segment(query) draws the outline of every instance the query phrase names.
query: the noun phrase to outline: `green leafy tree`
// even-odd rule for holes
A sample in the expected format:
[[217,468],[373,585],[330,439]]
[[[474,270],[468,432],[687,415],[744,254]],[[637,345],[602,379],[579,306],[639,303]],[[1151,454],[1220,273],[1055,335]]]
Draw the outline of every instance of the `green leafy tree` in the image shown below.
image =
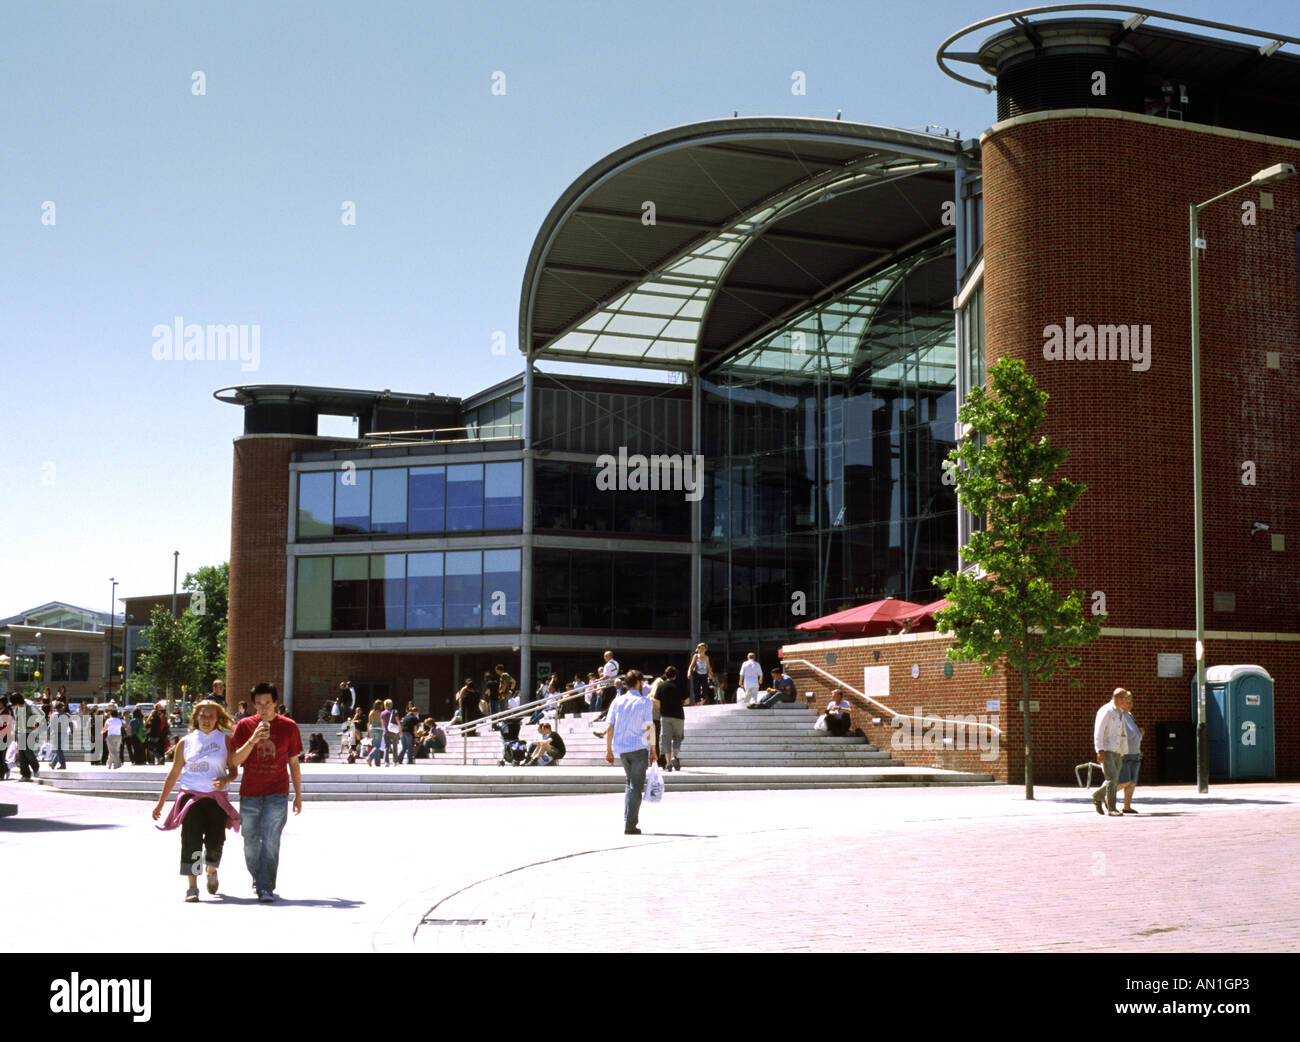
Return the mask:
[[1004,358],[989,370],[991,393],[977,387],[967,397],[958,417],[967,434],[949,457],[949,466],[955,466],[959,501],[974,517],[983,519],[983,528],[973,532],[962,554],[971,567],[937,577],[936,583],[954,604],[935,616],[940,631],[955,632],[957,639],[947,654],[956,661],[981,661],[987,677],[1001,661],[1021,674],[1025,749],[1025,796],[1033,800],[1032,722],[1030,708],[1030,681],[1045,681],[1081,662],[1076,651],[1100,636],[1100,622],[1084,616],[1082,590],[1062,596],[1057,587],[1076,574],[1063,550],[1078,543],[1078,534],[1065,532],[1065,517],[1087,486],[1054,476],[1069,454],[1039,433],[1049,395],[1038,389],[1022,361]]
[[185,688],[194,691],[198,690],[204,666],[203,646],[198,631],[197,617],[187,611],[176,620],[168,607],[158,605],[152,610],[149,626],[145,633],[149,649],[139,659],[139,669],[148,683],[166,690],[169,715],[175,695]]
[[197,619],[197,630],[203,649],[203,665],[198,684],[206,691],[211,690],[212,682],[217,679],[225,680],[228,607],[229,562],[214,566],[204,566],[185,576],[183,589],[192,592],[189,613]]

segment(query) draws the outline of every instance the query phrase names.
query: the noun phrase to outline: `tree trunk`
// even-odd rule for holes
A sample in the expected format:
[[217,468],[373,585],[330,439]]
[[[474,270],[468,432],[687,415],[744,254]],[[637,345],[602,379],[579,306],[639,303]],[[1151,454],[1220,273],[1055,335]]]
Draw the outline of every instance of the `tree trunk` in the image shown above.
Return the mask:
[[1030,690],[1028,669],[1022,671],[1022,706],[1024,722],[1025,762],[1025,800],[1033,800],[1032,733],[1032,716],[1029,695]]

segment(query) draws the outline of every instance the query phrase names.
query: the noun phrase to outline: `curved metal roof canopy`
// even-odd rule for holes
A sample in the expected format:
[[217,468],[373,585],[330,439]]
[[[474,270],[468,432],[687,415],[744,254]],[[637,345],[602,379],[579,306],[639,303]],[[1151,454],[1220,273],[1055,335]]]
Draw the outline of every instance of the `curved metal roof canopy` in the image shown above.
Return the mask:
[[671,129],[636,141],[593,165],[560,197],[542,225],[529,258],[522,289],[520,350],[532,358],[668,369],[703,368],[804,309],[901,256],[953,233],[943,222],[943,205],[954,197],[952,170],[963,150],[954,139],[838,120],[767,117],[710,121]]

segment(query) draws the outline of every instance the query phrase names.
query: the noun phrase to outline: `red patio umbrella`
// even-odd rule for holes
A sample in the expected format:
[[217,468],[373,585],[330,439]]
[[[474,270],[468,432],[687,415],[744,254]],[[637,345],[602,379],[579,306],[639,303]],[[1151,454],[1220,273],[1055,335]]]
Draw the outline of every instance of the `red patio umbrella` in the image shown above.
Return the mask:
[[911,632],[917,632],[936,629],[935,617],[936,613],[951,606],[952,602],[944,598],[897,615],[895,621],[901,624],[910,618],[913,622]]
[[895,623],[900,615],[921,608],[917,604],[893,598],[886,598],[877,601],[798,624],[795,628],[806,633],[829,629],[841,634],[858,635],[883,634],[891,624]]

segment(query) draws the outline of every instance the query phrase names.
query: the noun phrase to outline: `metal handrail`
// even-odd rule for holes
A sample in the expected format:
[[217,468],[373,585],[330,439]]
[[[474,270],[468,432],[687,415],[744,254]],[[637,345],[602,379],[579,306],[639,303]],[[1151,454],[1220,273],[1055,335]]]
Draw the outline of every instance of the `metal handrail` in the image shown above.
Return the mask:
[[858,690],[846,682],[814,664],[803,659],[784,659],[784,664],[800,664],[806,666],[834,682],[835,686],[846,690],[880,709],[895,719],[911,719],[923,722],[931,721],[971,727],[983,727],[998,735],[1006,734],[999,728],[992,725],[968,720],[910,714],[896,712],[886,705]]
[[1027,19],[1030,15],[1094,11],[1118,12],[1138,16],[1144,21],[1148,18],[1156,18],[1285,43],[1300,44],[1300,39],[1278,33],[1247,28],[1188,16],[1128,5],[1075,3],[1030,7],[987,18],[967,26],[951,35],[942,42],[936,55],[936,61],[945,74],[958,81],[990,93],[995,85],[991,80],[983,82],[960,75],[945,64],[946,59],[972,63],[973,56],[965,53],[953,54],[944,53],[959,39],[975,31],[1003,21],[1008,21],[1015,25],[1028,24]]
[[588,692],[594,692],[610,686],[598,680],[569,691],[544,697],[525,704],[458,723],[449,721],[444,728],[449,740],[457,733],[462,739],[462,762],[467,763],[468,729],[478,729],[481,724],[491,728],[493,724],[512,719],[522,719],[530,716],[541,708],[557,708],[565,703],[578,698],[584,698]]
[[[412,429],[389,431],[379,431],[367,432],[361,436],[362,440],[369,439],[386,439],[390,444],[394,437],[412,437],[426,435],[433,436],[423,440],[441,441],[477,440],[481,441],[494,440],[516,440],[522,436],[522,423],[505,423],[458,427]],[[496,431],[499,427],[505,429],[508,433],[460,439],[454,438],[439,438],[438,435],[466,432],[490,430]]]

